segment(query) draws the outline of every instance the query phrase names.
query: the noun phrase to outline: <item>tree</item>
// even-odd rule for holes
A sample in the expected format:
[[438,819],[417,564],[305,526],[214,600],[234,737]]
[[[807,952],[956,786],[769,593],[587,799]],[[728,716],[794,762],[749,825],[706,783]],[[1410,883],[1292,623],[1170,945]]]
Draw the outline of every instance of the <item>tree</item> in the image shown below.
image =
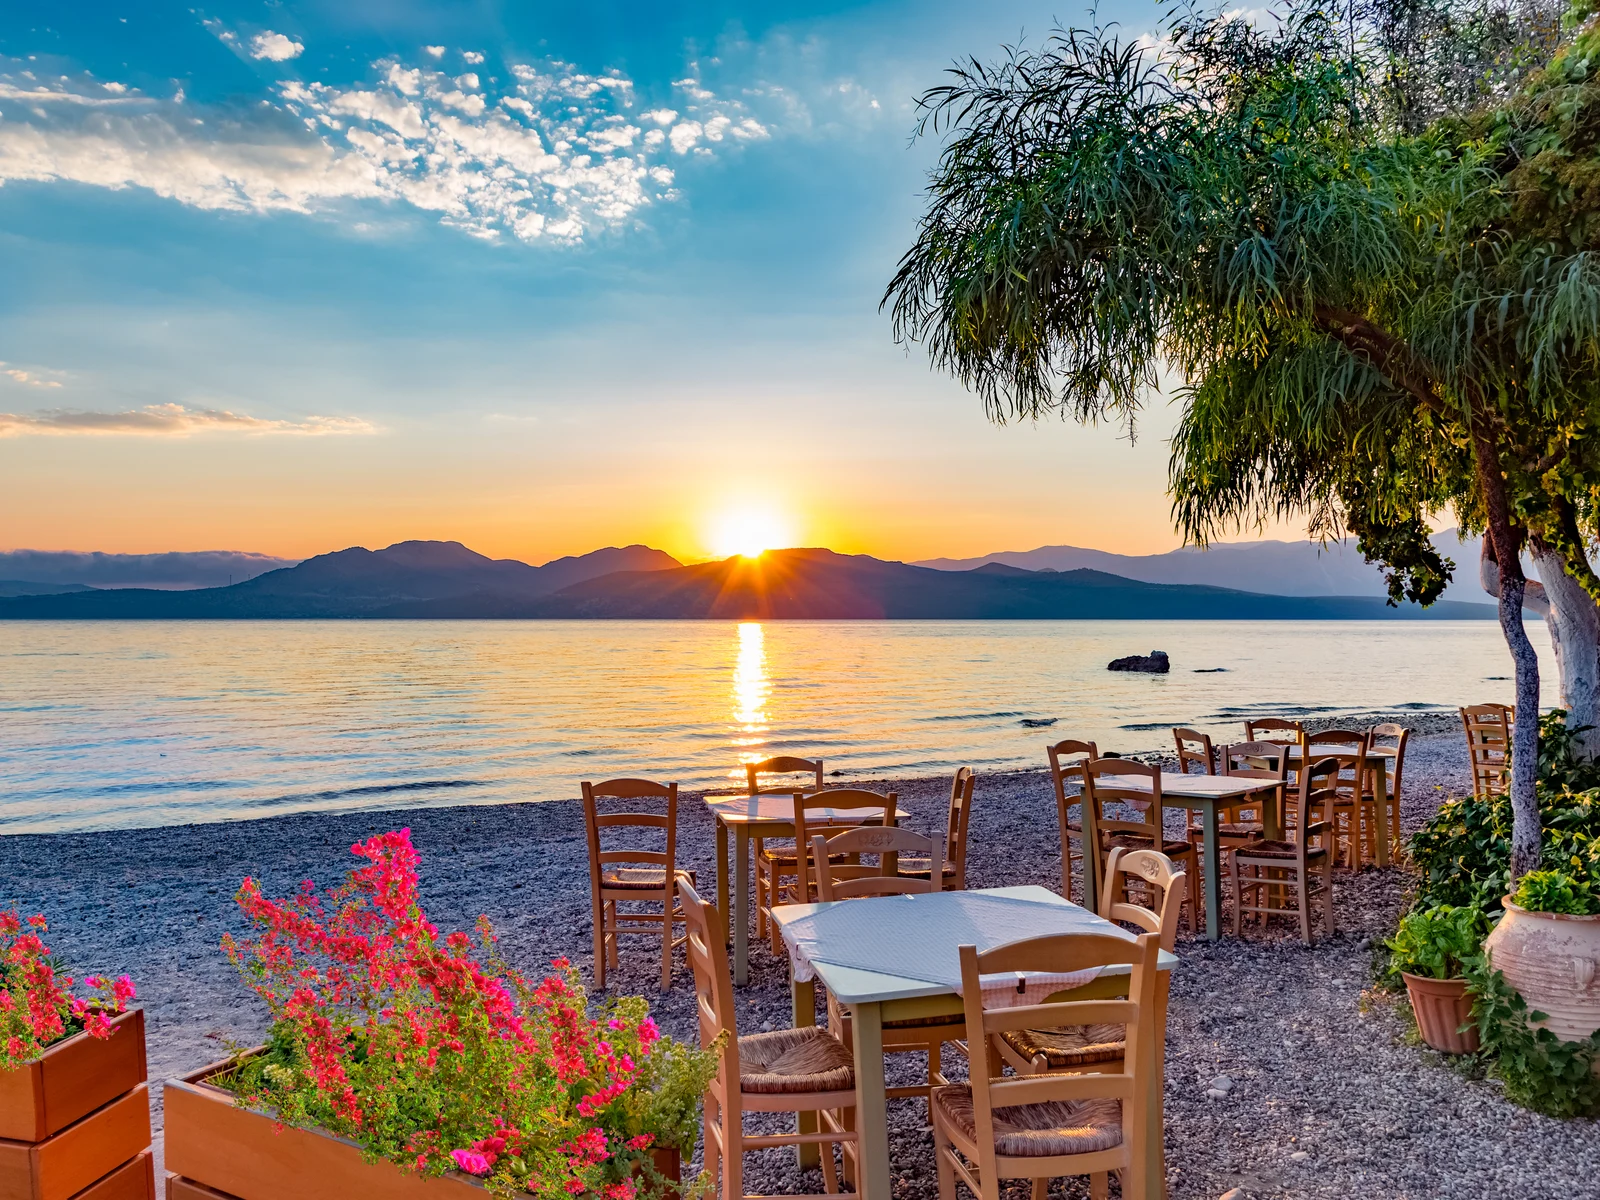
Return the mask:
[[[1550,141],[1571,79],[1487,40],[1470,93],[1483,107],[1460,116],[1461,72],[1413,70],[1368,17],[1302,5],[1269,31],[1226,16],[1182,14],[1168,26],[1164,54],[1099,31],[1062,31],[1036,53],[1013,49],[994,65],[970,60],[924,97],[920,134],[948,133],[917,236],[886,293],[898,339],[924,341],[935,364],[960,377],[1001,421],[1053,412],[1132,423],[1168,363],[1186,380],[1170,475],[1176,526],[1199,545],[1223,528],[1303,514],[1315,535],[1356,533],[1363,553],[1386,566],[1392,597],[1431,602],[1452,570],[1427,540],[1429,517],[1452,508],[1463,525],[1483,529],[1498,572],[1500,624],[1516,670],[1517,717],[1513,737],[1513,874],[1536,867],[1541,839],[1535,785],[1540,667],[1523,625],[1523,547],[1549,551],[1594,598],[1600,593],[1585,552],[1595,528],[1595,452],[1583,434],[1600,413],[1600,276],[1586,246],[1553,235],[1551,213],[1528,201],[1527,150]],[[1572,192],[1571,179],[1544,180],[1547,209]],[[1571,49],[1587,56],[1587,30]]]

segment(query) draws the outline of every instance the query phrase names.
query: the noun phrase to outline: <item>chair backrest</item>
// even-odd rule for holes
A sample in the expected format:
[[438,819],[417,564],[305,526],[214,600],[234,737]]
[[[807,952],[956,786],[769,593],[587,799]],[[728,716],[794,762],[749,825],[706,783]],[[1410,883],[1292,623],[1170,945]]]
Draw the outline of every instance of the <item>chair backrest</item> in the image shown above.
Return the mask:
[[874,810],[876,815],[864,818],[856,813],[848,822],[849,828],[869,822],[883,827],[894,826],[897,814],[897,793],[883,794],[861,789],[830,789],[810,793],[794,792],[797,873],[799,894],[808,900],[815,896],[815,877],[810,868],[811,840],[818,829],[840,828],[825,816],[813,818],[807,815],[820,809]]
[[[939,871],[931,869],[927,880],[899,875],[895,860],[901,852],[926,857],[930,863],[937,863],[936,851],[941,849],[932,838],[893,826],[851,828],[826,840],[821,834],[812,836],[810,861],[815,865],[818,898],[825,902],[856,897],[929,893],[941,890]],[[857,859],[863,855],[877,855],[880,863],[873,865],[858,861],[831,862],[833,855],[847,855]]]
[[[1117,847],[1113,849],[1108,859],[1098,915],[1110,921],[1127,921],[1137,925],[1146,932],[1157,934],[1162,949],[1172,951],[1175,941],[1180,909],[1187,891],[1187,873],[1177,869],[1171,859],[1159,851]],[[1119,875],[1139,881],[1159,909],[1138,904],[1127,898],[1129,893]]]
[[[1159,768],[1128,759],[1092,759],[1083,764],[1086,839],[1091,815],[1095,827],[1101,835],[1122,833],[1151,839],[1158,849],[1162,843],[1161,773]],[[1141,820],[1107,816],[1106,805],[1116,803],[1141,815]],[[1120,785],[1113,777],[1144,779],[1144,786]]]
[[1286,719],[1266,717],[1245,721],[1246,742],[1269,741],[1305,745],[1306,734],[1302,723]]
[[1370,739],[1370,730],[1359,730],[1344,728],[1332,728],[1307,735],[1303,744],[1311,748],[1336,745],[1359,747],[1365,749]]
[[[1366,786],[1366,767],[1367,757],[1364,741],[1359,750],[1353,753],[1336,752],[1329,754],[1317,754],[1317,758],[1323,761],[1332,760],[1338,765],[1337,777],[1329,784],[1337,793],[1340,800],[1346,802],[1359,801]],[[1308,749],[1306,753],[1309,758],[1313,752]]]
[[1266,741],[1237,743],[1222,747],[1219,756],[1223,775],[1235,777],[1286,780],[1289,764],[1287,743]]
[[1392,741],[1393,756],[1385,755],[1387,762],[1387,777],[1390,794],[1397,798],[1401,796],[1401,782],[1405,753],[1411,731],[1407,727],[1394,723],[1383,723],[1373,727],[1370,732],[1369,747],[1373,748]]
[[1061,852],[1061,895],[1071,897],[1071,868],[1069,826],[1071,805],[1081,802],[1081,797],[1067,794],[1069,782],[1075,780],[1081,784],[1083,777],[1083,763],[1098,758],[1100,754],[1095,743],[1069,739],[1047,746],[1049,769],[1058,809],[1058,824]]
[[1486,799],[1506,790],[1511,740],[1511,725],[1514,718],[1514,708],[1498,704],[1482,704],[1463,707],[1459,710],[1466,733],[1475,794],[1480,799]]
[[[1021,941],[981,954],[971,944],[958,948],[968,1043],[977,1048],[1007,1030],[1075,1028],[1099,1023],[1126,1026],[1126,1047],[1120,1070],[1114,1072],[990,1077],[982,1053],[973,1053],[970,1077],[980,1178],[996,1179],[994,1109],[1054,1101],[1071,1102],[1104,1098],[1121,1100],[1122,1144],[1115,1149],[1127,1155],[1122,1184],[1133,1194],[1144,1195],[1143,1164],[1153,1088],[1160,1086],[1156,1076],[1156,1045],[1166,1032],[1157,1026],[1158,937],[1146,932],[1133,941],[1107,934],[1054,935]],[[1127,998],[1071,1001],[991,1009],[984,1009],[982,976],[1020,971],[1071,972],[1116,965],[1130,968]],[[1075,1173],[1069,1164],[1060,1173]]]
[[[967,852],[968,830],[975,785],[975,773],[971,767],[961,767],[956,771],[952,784],[945,835],[944,856],[946,864],[951,868],[953,877],[945,886],[952,890],[964,890]],[[933,873],[933,860],[930,860],[930,873]]]
[[723,1033],[718,1072],[710,1088],[719,1097],[719,1110],[723,1115],[740,1112],[738,1103],[729,1106],[728,1099],[737,1099],[740,1076],[735,1002],[721,920],[715,905],[701,899],[685,878],[680,877],[677,885],[684,918],[686,956],[693,975],[699,1042],[702,1049],[711,1049]]
[[1216,774],[1213,747],[1209,735],[1189,728],[1175,728],[1173,732],[1175,741],[1179,772],[1188,774],[1192,765],[1199,765],[1201,774]]
[[1320,838],[1332,854],[1331,838],[1333,806],[1339,797],[1340,758],[1349,756],[1329,755],[1314,760],[1300,770],[1298,782],[1292,797],[1292,813],[1297,831],[1297,847],[1302,861],[1312,838]]
[[[597,899],[604,867],[610,864],[644,865],[663,870],[663,887],[669,887],[675,870],[677,785],[632,778],[621,778],[598,783],[583,781],[581,787],[589,854],[591,881]],[[664,851],[624,845],[605,848],[602,835],[604,830],[618,828],[659,829],[664,831]],[[641,811],[600,812],[598,802],[603,799],[652,799],[665,801],[665,813]]]
[[768,759],[745,763],[748,795],[790,793],[797,789],[793,780],[762,788],[761,777],[768,775],[791,775],[804,773],[812,775],[811,789],[821,791],[824,786],[824,765],[822,759],[812,760],[787,756],[777,756]]

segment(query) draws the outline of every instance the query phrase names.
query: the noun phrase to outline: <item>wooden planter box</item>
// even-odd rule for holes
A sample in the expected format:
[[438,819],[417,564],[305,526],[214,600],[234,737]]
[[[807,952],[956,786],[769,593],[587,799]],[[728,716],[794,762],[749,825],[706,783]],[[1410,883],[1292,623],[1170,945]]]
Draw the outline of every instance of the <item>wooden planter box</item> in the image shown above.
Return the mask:
[[114,1019],[112,1038],[102,1041],[80,1034],[51,1046],[38,1061],[0,1074],[0,1200],[155,1200],[153,1167],[149,1149],[151,1137],[142,1010],[135,1009]]
[[[236,1106],[232,1094],[206,1081],[234,1064],[228,1059],[166,1084],[164,1095],[168,1200],[424,1200],[483,1200],[485,1190],[476,1179],[458,1171],[430,1178],[408,1173],[387,1162],[365,1163],[356,1144],[324,1132],[281,1126],[268,1114]],[[656,1168],[677,1180],[677,1151],[660,1153]]]

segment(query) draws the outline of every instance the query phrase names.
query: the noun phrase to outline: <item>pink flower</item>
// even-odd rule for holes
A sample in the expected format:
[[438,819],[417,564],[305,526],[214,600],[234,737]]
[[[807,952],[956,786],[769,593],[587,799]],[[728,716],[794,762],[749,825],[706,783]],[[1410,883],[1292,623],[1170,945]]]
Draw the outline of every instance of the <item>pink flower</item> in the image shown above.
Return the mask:
[[452,1157],[460,1170],[466,1173],[479,1177],[486,1177],[490,1172],[492,1165],[489,1159],[483,1154],[468,1150],[458,1149],[452,1152]]

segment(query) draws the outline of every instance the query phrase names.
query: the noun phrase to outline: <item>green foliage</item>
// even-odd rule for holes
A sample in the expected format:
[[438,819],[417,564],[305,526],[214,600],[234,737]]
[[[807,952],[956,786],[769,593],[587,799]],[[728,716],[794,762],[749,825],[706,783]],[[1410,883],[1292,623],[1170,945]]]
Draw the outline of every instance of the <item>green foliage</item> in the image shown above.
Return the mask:
[[1541,716],[1539,728],[1539,748],[1538,781],[1545,788],[1559,791],[1576,792],[1600,788],[1600,761],[1581,755],[1578,742],[1579,736],[1591,727],[1587,726],[1568,727],[1566,709],[1555,708]]
[[1511,901],[1519,907],[1534,912],[1581,915],[1600,914],[1600,895],[1596,895],[1587,881],[1576,879],[1566,872],[1558,869],[1543,869],[1527,873],[1521,879]]
[[1474,996],[1474,1011],[1484,1055],[1492,1060],[1490,1073],[1504,1082],[1508,1099],[1545,1115],[1561,1118],[1600,1116],[1600,1077],[1593,1069],[1600,1060],[1600,1029],[1583,1042],[1566,1042],[1539,1024],[1547,1014],[1529,1010],[1526,1002],[1482,956],[1467,964],[1468,991]]
[[1428,909],[1413,911],[1402,918],[1395,936],[1387,943],[1391,953],[1389,969],[1392,973],[1406,972],[1413,975],[1437,979],[1461,978],[1464,963],[1480,952],[1483,940],[1488,932],[1488,923],[1484,913],[1477,908],[1441,905]]

